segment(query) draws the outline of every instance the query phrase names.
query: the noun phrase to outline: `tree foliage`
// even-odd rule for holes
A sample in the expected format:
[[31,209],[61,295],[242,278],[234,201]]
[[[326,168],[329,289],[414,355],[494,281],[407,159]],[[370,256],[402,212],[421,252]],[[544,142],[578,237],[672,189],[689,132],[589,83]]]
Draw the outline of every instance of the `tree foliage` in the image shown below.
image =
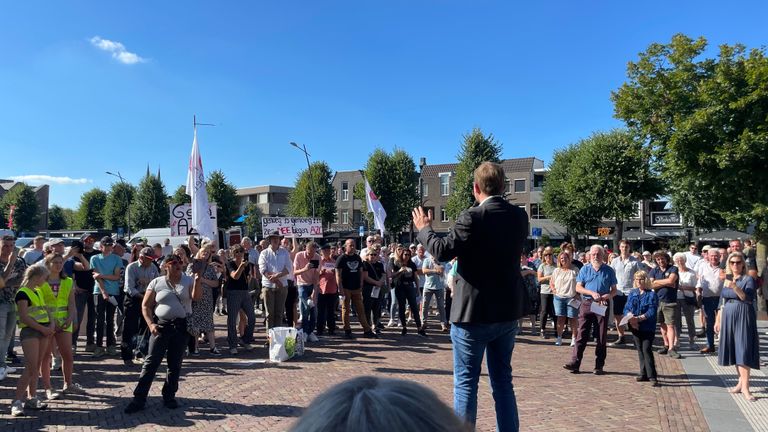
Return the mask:
[[100,229],[105,227],[104,210],[107,200],[107,193],[99,188],[93,188],[81,196],[80,204],[76,214],[76,219],[78,227],[84,229]]
[[500,162],[502,147],[494,138],[492,134],[486,136],[479,128],[475,128],[468,134],[464,134],[464,139],[458,159],[455,178],[452,180],[453,186],[446,205],[446,210],[450,218],[454,219],[464,210],[470,207],[474,203],[473,186],[474,171],[483,161]]
[[181,185],[175,190],[174,194],[170,198],[170,204],[184,204],[191,203],[191,198],[186,192],[186,185]]
[[243,224],[247,235],[251,236],[254,241],[260,237],[263,237],[261,220],[263,215],[261,210],[256,203],[251,202],[247,204],[245,211],[245,219]]
[[768,233],[768,152],[768,65],[764,48],[748,50],[742,45],[722,45],[716,58],[702,58],[708,43],[703,37],[695,40],[679,33],[667,44],[654,43],[627,67],[628,81],[612,94],[616,117],[621,119],[650,145],[659,169],[668,185],[673,207],[697,227],[714,228],[727,224],[742,229],[753,223],[760,234]]
[[239,217],[239,208],[236,188],[226,178],[222,171],[216,170],[211,172],[206,183],[206,188],[208,195],[209,202],[215,202],[217,206],[217,224],[219,228],[228,228],[232,226],[236,218]]
[[131,219],[132,223],[136,229],[151,228],[161,228],[169,226],[169,214],[168,197],[165,187],[159,177],[151,174],[147,171],[146,175],[141,181],[136,191],[131,209]]
[[543,201],[545,213],[577,233],[586,233],[602,219],[613,219],[616,225],[615,236],[616,244],[622,238],[623,223],[636,213],[638,201],[655,197],[662,191],[661,184],[652,171],[650,161],[650,151],[638,140],[625,130],[615,130],[608,132],[599,132],[556,154],[544,186]]
[[119,227],[128,228],[129,211],[136,191],[133,185],[121,181],[112,184],[110,191],[108,193],[106,203],[104,210],[104,220],[107,228],[115,230]]
[[28,185],[20,182],[14,185],[4,196],[0,204],[5,221],[4,227],[6,227],[9,219],[10,211],[11,206],[15,206],[13,217],[12,229],[18,232],[25,231],[35,231],[39,222],[39,208],[34,189]]
[[308,169],[300,171],[297,177],[293,191],[289,194],[287,211],[290,216],[305,217],[312,216],[312,185],[314,188],[315,216],[321,218],[324,225],[333,222],[335,207],[334,190],[332,184],[333,173],[325,161],[318,161],[311,164],[311,177]]
[[[396,149],[390,154],[380,149],[376,149],[369,157],[363,173],[387,214],[385,222],[385,229],[391,237],[399,234],[410,222],[412,209],[419,204],[419,197],[417,189],[418,175],[414,161],[409,154],[400,149]],[[372,218],[368,214],[369,226],[372,226]],[[354,195],[359,198],[364,199],[364,195]]]
[[48,230],[62,230],[67,229],[68,226],[65,213],[63,208],[57,205],[53,205],[49,207],[48,224]]

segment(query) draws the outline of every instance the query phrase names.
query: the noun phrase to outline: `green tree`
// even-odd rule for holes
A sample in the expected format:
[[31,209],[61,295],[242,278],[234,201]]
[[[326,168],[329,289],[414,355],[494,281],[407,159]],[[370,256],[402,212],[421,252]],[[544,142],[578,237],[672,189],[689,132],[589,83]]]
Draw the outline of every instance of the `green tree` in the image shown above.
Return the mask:
[[13,217],[12,229],[18,232],[25,231],[35,231],[39,220],[39,208],[35,193],[33,188],[24,183],[17,183],[6,193],[1,202],[2,210],[6,222],[4,226],[5,227],[9,218],[11,206],[15,206]]
[[[385,231],[394,239],[410,222],[412,209],[419,204],[419,197],[417,189],[418,175],[414,161],[408,153],[400,149],[396,149],[390,154],[381,149],[376,149],[369,157],[364,170],[364,174],[387,214],[385,222]],[[353,192],[356,198],[365,200],[364,189],[356,188]],[[369,227],[373,226],[371,214],[366,214],[369,221]]]
[[234,220],[239,216],[239,207],[236,193],[236,189],[226,178],[222,171],[217,170],[210,173],[206,185],[206,189],[208,194],[209,202],[215,202],[217,206],[217,224],[219,228],[228,228],[234,224]]
[[764,239],[768,230],[768,147],[768,90],[768,62],[764,48],[748,50],[742,45],[722,45],[716,58],[704,58],[707,42],[703,37],[695,40],[678,33],[666,44],[653,43],[627,66],[628,81],[612,94],[616,117],[625,121],[630,128],[644,139],[653,152],[654,160],[666,182],[673,207],[683,215],[686,221],[698,227],[715,228],[726,224],[742,229],[753,223],[758,234]]
[[458,163],[452,189],[446,205],[446,211],[451,219],[455,219],[464,210],[470,207],[474,203],[473,188],[474,171],[483,161],[500,162],[502,147],[495,139],[492,134],[486,136],[479,128],[475,128],[468,134],[464,134],[464,139],[458,159]]
[[57,205],[53,205],[49,208],[48,223],[48,230],[60,230],[67,229],[68,226],[64,210],[63,208]]
[[250,236],[255,240],[258,238],[263,236],[261,220],[263,215],[261,210],[256,203],[249,202],[245,209],[245,219],[243,224],[245,228],[246,234]]
[[121,181],[113,183],[107,197],[106,205],[104,209],[104,218],[106,226],[114,231],[119,227],[128,228],[129,213],[134,196],[136,192],[135,188],[130,184]]
[[334,190],[331,183],[333,174],[327,163],[323,161],[317,161],[311,164],[311,177],[309,173],[310,169],[302,170],[298,175],[293,190],[289,196],[287,209],[289,216],[306,217],[312,216],[312,187],[314,187],[315,216],[321,218],[324,224],[333,222],[335,209]]
[[105,227],[104,210],[107,200],[107,193],[99,188],[93,188],[81,196],[80,204],[76,214],[77,225],[81,228],[86,229],[100,229]]
[[577,236],[588,233],[590,229],[598,224],[601,219],[601,213],[597,207],[593,205],[593,197],[582,192],[590,190],[581,179],[586,173],[582,171],[582,167],[578,162],[579,147],[575,144],[564,149],[555,151],[542,192],[542,204],[545,214],[567,228],[569,232]]
[[78,229],[83,228],[78,225],[76,211],[72,209],[68,208],[63,208],[62,210],[66,223],[66,229]]
[[169,227],[169,209],[168,196],[164,185],[158,176],[154,176],[147,171],[145,177],[141,180],[134,196],[133,203],[131,207],[131,217],[132,223],[136,229]]
[[186,192],[186,185],[180,185],[175,191],[173,195],[170,198],[170,203],[175,204],[182,204],[191,203],[191,198]]

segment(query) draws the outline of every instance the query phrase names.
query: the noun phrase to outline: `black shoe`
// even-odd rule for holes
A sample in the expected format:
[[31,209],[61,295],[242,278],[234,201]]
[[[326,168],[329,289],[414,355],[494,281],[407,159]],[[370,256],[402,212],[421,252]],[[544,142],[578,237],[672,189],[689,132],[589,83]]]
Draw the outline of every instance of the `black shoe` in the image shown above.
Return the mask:
[[650,381],[648,377],[642,376],[637,376],[635,378],[637,382],[646,382]]
[[571,363],[566,363],[564,366],[563,364],[563,368],[570,371],[574,373],[578,373],[579,369],[579,366],[575,364]]
[[656,380],[658,379],[650,379],[651,385],[653,387],[660,387],[660,383]]
[[666,355],[669,351],[670,350],[666,347],[663,347],[656,352],[661,355]]
[[407,328],[403,327],[401,330],[401,335],[407,335]]
[[427,337],[427,333],[426,332],[423,328],[418,331],[418,335],[423,337]]
[[701,338],[705,337],[706,335],[706,331],[702,331],[697,333],[696,332],[696,337]]
[[373,339],[377,339],[378,337],[378,335],[371,331],[366,331],[363,336],[366,338]]
[[605,373],[602,368],[595,368],[593,372],[594,375],[604,375]]
[[136,400],[132,400],[126,407],[123,412],[127,414],[132,414],[142,410],[144,409],[144,403],[137,402]]
[[124,366],[132,368],[137,365],[133,362],[134,361],[127,359],[125,359],[123,360]]
[[348,339],[354,339],[354,337],[351,331],[352,330],[345,330],[345,332],[344,337]]
[[173,399],[164,399],[163,404],[166,408],[171,409],[177,409],[179,406],[179,404],[175,398],[171,398]]

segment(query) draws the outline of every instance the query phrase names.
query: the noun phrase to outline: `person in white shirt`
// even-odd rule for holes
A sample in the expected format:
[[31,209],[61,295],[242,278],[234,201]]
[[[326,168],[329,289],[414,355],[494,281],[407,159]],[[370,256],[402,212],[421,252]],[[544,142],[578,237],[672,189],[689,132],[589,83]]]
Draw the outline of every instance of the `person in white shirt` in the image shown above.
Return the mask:
[[266,330],[280,325],[280,320],[284,311],[287,294],[288,275],[293,267],[288,250],[284,249],[280,247],[281,236],[278,231],[274,231],[268,234],[269,247],[263,250],[259,256],[259,270],[262,276],[262,297],[265,303],[267,323]]
[[686,267],[691,270],[695,268],[697,263],[702,260],[702,256],[698,254],[698,247],[696,242],[691,242],[689,246],[689,251],[684,254],[686,261]]
[[682,318],[685,318],[688,332],[690,349],[696,349],[695,343],[696,327],[694,320],[694,314],[697,302],[696,299],[696,291],[697,275],[686,263],[688,255],[681,253],[677,253],[673,256],[673,260],[678,269],[679,282],[677,296],[677,308],[681,311],[677,314],[681,317],[676,324],[677,335],[682,335]]
[[624,310],[626,303],[628,297],[633,288],[634,275],[639,269],[639,263],[631,254],[631,246],[628,240],[622,240],[619,245],[620,255],[612,260],[609,265],[614,269],[618,283],[617,284],[617,294],[612,300],[613,305],[612,310],[618,334],[618,339],[614,342],[609,346],[620,346],[626,343],[624,335],[625,330],[619,324],[624,316]]
[[702,353],[715,353],[714,340],[714,327],[720,299],[720,295],[723,285],[723,281],[720,277],[721,273],[720,262],[720,251],[716,248],[712,248],[708,251],[707,258],[707,265],[700,265],[697,276],[696,290],[697,296],[700,300],[705,317],[707,346],[699,351]]

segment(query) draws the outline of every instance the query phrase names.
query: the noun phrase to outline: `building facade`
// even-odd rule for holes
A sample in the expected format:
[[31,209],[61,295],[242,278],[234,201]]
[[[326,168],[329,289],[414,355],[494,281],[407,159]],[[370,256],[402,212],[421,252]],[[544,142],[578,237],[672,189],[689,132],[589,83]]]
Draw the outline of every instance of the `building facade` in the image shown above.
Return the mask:
[[[41,185],[39,186],[30,186],[34,192],[38,206],[38,222],[35,230],[38,232],[47,230],[48,225],[49,203],[49,197],[50,189],[49,185]],[[12,180],[0,179],[0,200],[15,187],[20,187],[23,183]]]
[[363,177],[361,171],[355,170],[353,171],[337,171],[332,178],[332,183],[335,193],[336,212],[334,220],[331,224],[330,229],[338,232],[357,231],[360,225],[367,226],[367,222],[363,215],[367,208],[365,201],[354,197],[355,185],[364,183]]
[[239,208],[240,214],[244,214],[245,210],[249,203],[255,203],[259,208],[264,216],[287,216],[286,211],[288,203],[288,197],[294,188],[290,187],[271,185],[264,186],[259,186],[237,189],[237,195],[239,202]]

